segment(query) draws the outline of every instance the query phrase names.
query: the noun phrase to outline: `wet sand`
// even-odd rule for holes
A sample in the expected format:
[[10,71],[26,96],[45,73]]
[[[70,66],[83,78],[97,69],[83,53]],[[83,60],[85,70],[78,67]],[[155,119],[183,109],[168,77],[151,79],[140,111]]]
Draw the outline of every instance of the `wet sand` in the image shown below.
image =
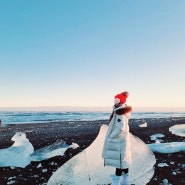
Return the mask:
[[[33,162],[25,168],[0,167],[0,185],[14,184],[17,185],[42,185],[46,184],[51,175],[62,165],[68,160],[75,155],[89,146],[94,140],[98,134],[101,124],[108,124],[108,120],[101,120],[99,121],[87,121],[63,122],[51,123],[29,124],[20,124],[2,125],[0,128],[0,149],[6,148],[12,145],[14,141],[11,141],[11,138],[16,132],[21,131],[25,132],[27,137],[34,147],[35,150],[39,149],[52,144],[58,140],[62,140],[66,141],[69,145],[73,142],[77,143],[80,147],[76,149],[69,149],[66,151],[64,156],[58,156],[39,162]],[[178,136],[174,135],[169,131],[169,127],[178,124],[185,124],[185,118],[165,118],[153,119],[130,119],[130,129],[131,133],[137,136],[145,142],[146,144],[155,142],[150,139],[150,136],[154,134],[161,133],[166,136],[162,138],[163,142],[178,142],[185,141],[185,138]],[[167,179],[173,185],[183,185],[185,182],[185,152],[179,152],[172,154],[159,154],[155,153],[156,159],[155,172],[153,177],[147,185],[159,185],[163,179]],[[162,167],[158,167],[158,163],[166,163],[170,166]],[[139,125],[145,123],[143,122],[147,122],[148,126],[144,128],[139,127]]]

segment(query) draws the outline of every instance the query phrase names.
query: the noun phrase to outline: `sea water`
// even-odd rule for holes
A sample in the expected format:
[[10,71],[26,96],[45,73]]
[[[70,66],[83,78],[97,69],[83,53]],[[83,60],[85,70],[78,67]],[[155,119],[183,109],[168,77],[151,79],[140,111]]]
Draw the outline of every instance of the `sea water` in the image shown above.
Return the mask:
[[[110,115],[110,112],[77,112],[79,111],[73,112],[63,112],[65,111],[59,112],[60,111],[54,112],[42,111],[34,112],[36,111],[31,112],[21,111],[0,111],[0,118],[2,122],[2,124],[11,124],[32,123],[45,123],[65,121],[80,121],[105,120],[109,119]],[[185,112],[132,112],[131,118],[133,119],[148,118],[161,118],[180,117],[185,117]]]

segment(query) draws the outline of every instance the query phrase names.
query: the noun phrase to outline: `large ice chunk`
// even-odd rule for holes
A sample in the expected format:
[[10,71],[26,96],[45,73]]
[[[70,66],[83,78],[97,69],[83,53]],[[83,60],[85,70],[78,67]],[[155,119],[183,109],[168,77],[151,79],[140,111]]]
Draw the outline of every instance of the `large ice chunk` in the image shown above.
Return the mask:
[[[50,178],[47,185],[86,185],[84,184],[93,185],[97,184],[99,185],[106,184],[110,184],[111,180],[110,175],[115,173],[115,168],[111,167],[104,167],[104,161],[102,158],[102,152],[104,141],[106,134],[108,126],[106,125],[102,125],[99,133],[97,137],[93,143],[86,149],[77,155],[72,158],[57,170]],[[131,148],[132,162],[129,170],[130,174],[129,173],[131,183],[139,185],[143,185],[147,184],[152,177],[154,172],[153,167],[155,163],[155,157],[152,152],[145,143],[138,138],[130,134],[131,144]]]

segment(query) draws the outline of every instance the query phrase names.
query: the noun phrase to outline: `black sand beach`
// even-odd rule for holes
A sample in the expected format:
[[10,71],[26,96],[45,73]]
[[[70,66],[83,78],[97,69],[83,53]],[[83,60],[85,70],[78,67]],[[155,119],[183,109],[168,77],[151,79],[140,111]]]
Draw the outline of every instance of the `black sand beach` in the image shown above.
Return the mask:
[[[83,121],[50,123],[30,124],[20,124],[2,125],[0,128],[0,149],[6,148],[12,145],[11,137],[18,131],[26,132],[27,137],[34,147],[35,150],[39,149],[52,144],[58,140],[62,140],[66,141],[69,145],[73,142],[77,143],[80,147],[76,149],[69,149],[66,151],[64,156],[58,156],[39,162],[33,162],[25,168],[0,167],[0,185],[14,184],[17,185],[42,185],[46,184],[51,175],[62,165],[68,160],[75,155],[89,146],[94,140],[98,134],[101,124],[107,124],[109,120],[101,120],[99,121]],[[162,142],[176,142],[185,141],[185,138],[178,136],[174,135],[169,131],[169,127],[178,124],[185,124],[185,118],[165,118],[153,119],[130,119],[130,129],[131,133],[137,136],[141,139],[147,144],[155,142],[150,140],[150,136],[154,134],[161,133],[165,135]],[[159,185],[163,179],[167,179],[173,185],[181,185],[185,184],[185,166],[181,164],[185,164],[185,152],[177,152],[179,153],[167,154],[159,154],[155,153],[156,159],[155,172],[153,177],[147,185]],[[158,167],[158,163],[166,163],[170,166],[162,167]],[[148,127],[144,128],[138,126],[143,123],[147,121]]]

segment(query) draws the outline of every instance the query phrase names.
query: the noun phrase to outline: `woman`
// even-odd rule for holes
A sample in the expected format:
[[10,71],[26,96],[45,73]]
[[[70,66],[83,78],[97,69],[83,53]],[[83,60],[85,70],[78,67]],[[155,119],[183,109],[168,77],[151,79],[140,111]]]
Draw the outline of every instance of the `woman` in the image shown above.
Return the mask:
[[129,93],[126,91],[115,96],[115,104],[113,108],[113,111],[110,117],[110,122],[106,137],[105,139],[103,151],[102,155],[104,159],[104,162],[105,166],[112,166],[116,168],[115,175],[112,175],[112,185],[129,185],[128,177],[129,165],[131,159],[130,146],[129,130],[128,121],[130,116],[129,116],[132,109],[131,107],[126,105],[126,98],[128,97]]

